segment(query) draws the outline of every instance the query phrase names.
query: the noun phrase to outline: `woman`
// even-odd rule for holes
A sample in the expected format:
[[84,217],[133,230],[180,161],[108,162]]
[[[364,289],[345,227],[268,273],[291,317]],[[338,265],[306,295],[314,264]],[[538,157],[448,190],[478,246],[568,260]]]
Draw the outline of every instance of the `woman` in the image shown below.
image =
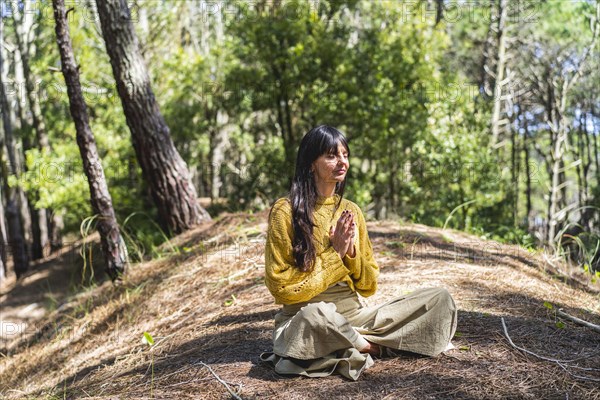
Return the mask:
[[346,139],[337,129],[323,125],[312,129],[303,138],[298,151],[295,174],[289,195],[276,201],[270,211],[265,253],[265,283],[277,303],[284,306],[276,315],[273,336],[274,348],[272,353],[261,353],[261,359],[272,364],[278,373],[311,376],[325,376],[336,372],[354,380],[373,363],[371,356],[379,357],[393,355],[395,350],[434,356],[451,347],[450,342],[456,329],[456,307],[448,291],[438,288],[421,289],[379,306],[363,308],[357,295],[368,297],[376,293],[379,268],[375,261],[363,214],[356,204],[343,198],[350,153]]

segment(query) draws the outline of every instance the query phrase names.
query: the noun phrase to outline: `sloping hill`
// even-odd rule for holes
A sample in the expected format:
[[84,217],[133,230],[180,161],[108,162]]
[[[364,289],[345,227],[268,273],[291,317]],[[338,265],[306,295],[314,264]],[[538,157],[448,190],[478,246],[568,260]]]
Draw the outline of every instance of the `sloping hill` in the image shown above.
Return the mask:
[[[600,298],[598,287],[557,275],[557,268],[567,268],[521,248],[482,240],[460,232],[386,221],[367,223],[381,273],[378,293],[363,303],[376,304],[421,287],[444,286],[452,293],[459,308],[457,333],[453,341],[457,348],[435,358],[400,358],[379,360],[354,383],[337,376],[319,379],[282,378],[257,361],[260,353],[271,349],[271,327],[278,308],[262,282],[267,211],[257,214],[229,214],[177,237],[165,248],[166,255],[160,259],[134,265],[124,283],[117,287],[107,282],[72,296],[65,296],[74,260],[62,254],[48,260],[19,284],[5,289],[1,294],[2,320],[22,323],[23,333],[5,334],[0,346],[0,396],[11,398],[191,398],[222,399],[231,397],[224,382],[243,399],[315,399],[319,398],[388,399],[410,398],[481,399],[532,398],[555,399],[600,399],[600,333],[556,317],[556,308],[595,324],[600,324]],[[515,349],[505,337],[501,317],[514,344],[547,358],[571,361],[564,363],[540,359]],[[149,332],[155,341],[152,348],[142,342],[143,332]],[[42,307],[51,299],[52,307]]]

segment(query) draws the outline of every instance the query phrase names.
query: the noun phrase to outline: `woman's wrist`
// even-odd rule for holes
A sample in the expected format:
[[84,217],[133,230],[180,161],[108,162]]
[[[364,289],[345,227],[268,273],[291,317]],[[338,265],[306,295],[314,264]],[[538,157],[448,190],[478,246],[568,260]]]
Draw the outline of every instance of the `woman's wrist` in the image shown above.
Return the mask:
[[355,246],[353,243],[345,255],[351,258],[355,258],[356,256],[356,251]]

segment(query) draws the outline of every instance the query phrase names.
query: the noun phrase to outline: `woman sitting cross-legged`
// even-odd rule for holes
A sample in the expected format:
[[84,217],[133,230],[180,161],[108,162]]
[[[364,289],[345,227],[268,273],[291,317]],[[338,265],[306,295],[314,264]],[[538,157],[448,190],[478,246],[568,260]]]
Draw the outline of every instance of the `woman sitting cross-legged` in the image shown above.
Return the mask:
[[367,297],[376,293],[379,268],[375,261],[363,214],[357,205],[343,197],[350,153],[346,139],[337,129],[321,125],[309,131],[302,140],[298,151],[295,173],[289,195],[276,201],[270,210],[265,253],[266,285],[278,304],[283,304],[281,311],[276,314],[273,335],[273,352],[261,353],[261,360],[270,363],[279,374],[294,374],[315,377],[337,373],[354,380],[374,362],[371,356],[378,357],[406,352],[434,356],[451,347],[450,341],[456,330],[456,306],[448,290],[441,288],[420,289],[375,307],[363,307],[357,295]]

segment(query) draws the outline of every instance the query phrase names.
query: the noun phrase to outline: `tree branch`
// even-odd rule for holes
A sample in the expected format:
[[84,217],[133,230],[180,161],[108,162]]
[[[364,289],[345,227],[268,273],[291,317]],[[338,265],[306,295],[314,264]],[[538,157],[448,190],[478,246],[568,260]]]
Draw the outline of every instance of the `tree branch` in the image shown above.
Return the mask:
[[557,313],[558,315],[575,323],[589,328],[598,333],[600,333],[600,326],[591,323],[586,321],[570,315],[558,308]]
[[[568,370],[566,364],[577,360],[578,359],[568,360],[561,360],[545,357],[518,346],[514,344],[508,333],[506,325],[503,317],[501,317],[502,326],[503,326],[504,333],[509,342],[511,346],[525,353],[546,361],[554,362],[555,363],[572,376],[578,379],[592,381],[596,382],[600,382],[600,379],[584,376],[574,374]],[[584,370],[590,370],[597,371],[597,369],[589,368],[582,368],[575,366],[570,366],[568,367],[576,368]]]

